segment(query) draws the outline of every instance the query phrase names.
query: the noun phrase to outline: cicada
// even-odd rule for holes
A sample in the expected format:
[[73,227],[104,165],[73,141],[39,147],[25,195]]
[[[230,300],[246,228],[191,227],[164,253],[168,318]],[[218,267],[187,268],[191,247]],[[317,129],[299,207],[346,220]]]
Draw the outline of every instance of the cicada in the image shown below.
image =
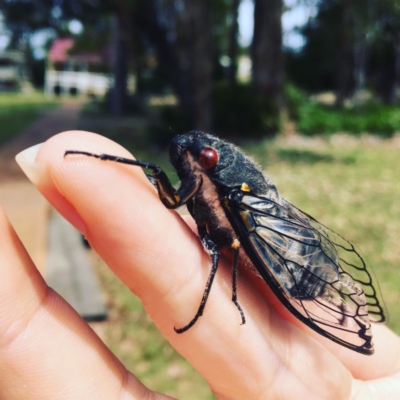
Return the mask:
[[170,147],[170,159],[180,179],[180,186],[175,189],[161,167],[151,163],[105,154],[96,154],[74,150],[66,151],[64,155],[77,154],[140,167],[153,171],[148,177],[158,191],[160,199],[167,208],[174,209],[186,204],[197,225],[199,236],[205,250],[210,254],[212,266],[200,305],[193,319],[183,328],[174,328],[177,333],[183,333],[193,326],[204,311],[217,269],[222,249],[228,249],[233,256],[232,300],[240,312],[242,324],[246,322],[244,313],[237,299],[236,287],[239,264],[243,265],[266,282],[285,307],[296,317],[318,333],[348,348],[363,354],[370,354],[374,352],[370,322],[384,322],[383,304],[373,283],[373,279],[362,258],[352,244],[282,197],[273,183],[255,162],[234,145],[209,134],[197,131],[175,136]]

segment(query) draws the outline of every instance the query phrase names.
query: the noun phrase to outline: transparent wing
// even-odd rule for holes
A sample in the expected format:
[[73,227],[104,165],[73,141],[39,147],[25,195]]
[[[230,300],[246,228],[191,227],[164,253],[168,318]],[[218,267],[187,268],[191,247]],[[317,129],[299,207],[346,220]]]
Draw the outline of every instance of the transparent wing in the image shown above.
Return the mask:
[[371,326],[370,321],[381,322],[385,320],[383,306],[373,285],[372,277],[366,267],[364,262],[351,243],[324,226],[286,201],[278,204],[268,199],[251,195],[244,195],[234,212],[236,224],[247,253],[252,260],[260,275],[264,278],[287,308],[297,317],[317,332],[349,348],[365,354],[373,354]]

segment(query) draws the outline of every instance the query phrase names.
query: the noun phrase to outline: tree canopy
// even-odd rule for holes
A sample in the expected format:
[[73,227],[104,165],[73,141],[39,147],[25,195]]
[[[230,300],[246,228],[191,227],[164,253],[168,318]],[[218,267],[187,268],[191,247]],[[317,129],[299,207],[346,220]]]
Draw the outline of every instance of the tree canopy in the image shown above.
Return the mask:
[[[72,0],[68,1],[50,0],[0,0],[0,6],[11,34],[10,47],[17,47],[27,43],[32,35],[41,30],[51,30],[54,37],[74,35],[69,28],[71,21],[79,20],[85,29],[82,35],[75,35],[77,48],[83,48],[91,43],[110,44],[114,50],[113,56],[115,84],[111,98],[112,108],[116,114],[128,111],[125,91],[128,71],[133,70],[137,77],[139,93],[172,90],[178,98],[182,115],[188,127],[207,130],[214,126],[222,132],[235,128],[241,134],[247,129],[260,135],[269,135],[279,130],[279,113],[287,104],[284,87],[289,81],[308,92],[334,91],[339,105],[349,98],[356,98],[366,89],[377,95],[386,103],[396,103],[400,69],[400,4],[395,0],[326,0],[312,1],[254,0],[254,30],[252,46],[243,49],[238,42],[238,11],[242,0]],[[297,29],[304,38],[304,46],[284,48],[282,44],[282,15],[291,7],[301,9],[307,8],[314,9],[307,23]],[[242,55],[252,60],[251,82],[245,85],[237,80],[237,69]]]

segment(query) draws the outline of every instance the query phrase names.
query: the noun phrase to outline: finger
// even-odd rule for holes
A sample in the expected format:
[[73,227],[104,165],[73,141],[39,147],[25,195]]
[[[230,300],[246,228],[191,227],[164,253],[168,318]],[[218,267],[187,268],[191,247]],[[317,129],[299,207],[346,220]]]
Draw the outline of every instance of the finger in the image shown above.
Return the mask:
[[351,398],[352,400],[381,399],[398,399],[400,391],[400,373],[395,373],[390,376],[365,382],[360,380],[355,380],[353,384],[353,389]]
[[375,353],[371,356],[367,356],[339,347],[336,350],[326,339],[325,345],[334,352],[356,379],[363,380],[368,380],[375,379],[391,375],[400,369],[400,341],[399,337],[384,325],[373,325],[372,328]]
[[8,222],[4,212],[0,209],[0,332],[0,391],[2,399],[25,399],[36,400],[71,398],[78,399],[95,399],[143,398],[150,393],[134,376],[127,372],[123,366],[104,345],[88,326],[63,299],[47,287],[40,274],[36,269],[12,228]]
[[[322,398],[347,398],[350,392],[350,375],[335,358],[297,328],[279,318],[265,306],[263,298],[257,294],[243,276],[239,284],[240,302],[246,313],[247,324],[240,327],[240,316],[231,301],[231,269],[229,264],[221,262],[204,315],[188,332],[177,336],[172,326],[181,327],[190,321],[197,309],[210,268],[210,258],[203,250],[197,238],[177,214],[166,209],[160,202],[156,193],[139,168],[77,156],[64,159],[64,150],[77,150],[131,157],[126,150],[104,138],[88,133],[75,131],[57,135],[44,144],[37,155],[36,175],[32,178],[41,191],[59,211],[84,233],[93,247],[130,289],[141,297],[144,306],[158,327],[174,346],[198,369],[221,398],[258,398],[266,394],[273,398],[281,396],[283,392],[288,396],[304,398],[309,397]],[[332,373],[319,376],[320,368],[326,368]],[[317,350],[310,354],[309,347]]]

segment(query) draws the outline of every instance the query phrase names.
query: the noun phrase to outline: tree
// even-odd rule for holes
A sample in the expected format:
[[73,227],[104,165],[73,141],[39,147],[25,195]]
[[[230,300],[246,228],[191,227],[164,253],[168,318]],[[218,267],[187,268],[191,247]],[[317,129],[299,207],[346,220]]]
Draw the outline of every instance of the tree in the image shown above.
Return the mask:
[[237,82],[236,76],[237,74],[237,68],[238,46],[238,34],[239,28],[238,19],[240,0],[233,0],[232,2],[230,14],[230,28],[229,33],[228,54],[230,61],[228,68],[228,80],[231,86],[235,85]]
[[253,40],[251,48],[252,64],[252,83],[256,104],[263,113],[264,127],[264,134],[274,135],[279,129],[280,111],[283,100],[283,64],[282,41],[282,25],[281,20],[283,3],[282,0],[255,0],[254,15],[254,27]]
[[261,98],[268,99],[278,107],[281,105],[282,99],[283,73],[282,32],[282,27],[281,20],[283,5],[282,0],[255,0],[254,15],[254,30],[253,41],[251,50],[253,67],[252,74],[252,81],[256,95]]
[[5,16],[7,25],[12,33],[12,44],[18,42],[22,38],[42,29],[51,28],[61,34],[65,34],[68,22],[73,19],[78,19],[85,24],[95,25],[100,16],[115,11],[114,1],[110,0],[73,0],[56,2],[52,0],[0,0],[0,9]]
[[141,31],[147,33],[148,38],[156,47],[159,61],[165,75],[173,87],[182,107],[188,116],[192,127],[196,129],[209,130],[211,126],[211,100],[212,78],[212,58],[210,22],[211,12],[211,5],[210,0],[184,0],[180,1],[172,0],[165,0],[157,2],[153,0],[139,0],[139,5],[135,20],[140,27]]
[[299,54],[289,54],[289,77],[298,84],[311,91],[336,90],[337,104],[342,105],[345,99],[353,97],[356,105],[359,99],[359,93],[366,89],[372,90],[381,97],[384,102],[394,104],[397,100],[397,93],[400,82],[400,5],[397,0],[322,0],[319,4],[317,15],[301,30],[306,39],[306,44]]
[[128,68],[129,60],[133,57],[132,50],[133,50],[132,41],[133,32],[131,28],[132,26],[131,9],[128,2],[123,0],[118,0],[116,3],[116,12],[114,13],[112,21],[113,25],[113,48],[114,58],[113,62],[114,78],[114,83],[111,95],[110,112],[116,116],[124,114],[127,110],[127,90]]
[[[336,65],[336,104],[340,106],[342,105],[351,92],[353,84],[351,72],[352,72],[353,64],[355,60],[354,55],[354,16],[355,18],[352,0],[343,0],[343,3],[341,7],[341,26],[339,46],[338,61]],[[358,63],[358,70],[362,70],[365,63],[364,56]],[[359,50],[357,53],[361,52],[362,43],[358,43]]]
[[378,85],[378,91],[384,102],[391,104],[395,104],[399,98],[397,94],[400,82],[400,5],[397,0],[380,0],[376,5],[379,27],[376,37],[375,55],[380,55],[379,59],[381,60],[379,67],[380,71]]
[[[336,90],[338,81],[337,74],[343,79],[342,83],[344,92],[346,97],[352,87],[352,78],[351,71],[353,58],[352,57],[352,45],[345,53],[344,61],[340,61],[342,25],[341,23],[342,15],[341,5],[339,0],[324,0],[320,2],[316,16],[310,19],[306,25],[300,29],[300,33],[305,37],[305,46],[299,51],[287,51],[286,55],[287,73],[289,80],[301,88],[311,92],[325,91],[327,90],[332,91]],[[341,69],[341,62],[348,67],[345,69]],[[343,74],[339,74],[339,69]]]

